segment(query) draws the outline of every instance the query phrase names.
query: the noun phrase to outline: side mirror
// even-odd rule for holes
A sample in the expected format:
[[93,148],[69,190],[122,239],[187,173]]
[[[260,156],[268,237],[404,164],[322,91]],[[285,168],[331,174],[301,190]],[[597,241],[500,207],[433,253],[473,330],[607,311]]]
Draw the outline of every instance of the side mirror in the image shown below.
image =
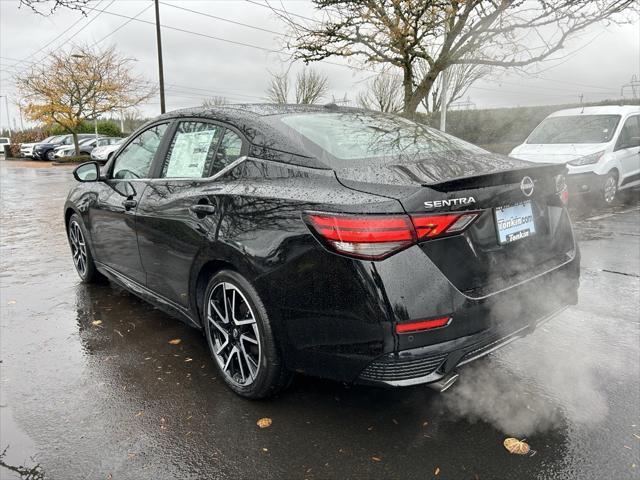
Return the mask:
[[80,182],[94,182],[100,180],[100,167],[98,162],[93,161],[91,162],[87,162],[80,165],[73,170],[73,175],[76,180]]

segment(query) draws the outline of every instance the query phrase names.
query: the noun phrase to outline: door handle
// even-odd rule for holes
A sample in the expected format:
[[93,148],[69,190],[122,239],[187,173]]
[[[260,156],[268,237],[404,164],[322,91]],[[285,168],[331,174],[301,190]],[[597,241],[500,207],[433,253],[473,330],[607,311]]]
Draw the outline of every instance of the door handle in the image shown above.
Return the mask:
[[122,203],[126,210],[129,210],[136,207],[137,205],[137,201],[132,199],[128,199],[122,202]]
[[213,205],[209,204],[196,204],[189,207],[190,211],[198,215],[209,215],[215,213],[216,209],[217,208]]

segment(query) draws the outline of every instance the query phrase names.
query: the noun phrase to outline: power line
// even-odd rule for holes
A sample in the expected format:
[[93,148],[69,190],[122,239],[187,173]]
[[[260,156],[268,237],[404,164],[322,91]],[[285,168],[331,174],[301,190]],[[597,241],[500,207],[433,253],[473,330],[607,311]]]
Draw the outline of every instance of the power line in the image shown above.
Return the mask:
[[280,32],[275,31],[233,20],[222,17],[217,16],[203,12],[179,6],[164,2],[160,2],[160,4],[177,9],[204,16],[225,22],[249,28],[256,30],[265,32],[273,34],[280,36],[285,36]]

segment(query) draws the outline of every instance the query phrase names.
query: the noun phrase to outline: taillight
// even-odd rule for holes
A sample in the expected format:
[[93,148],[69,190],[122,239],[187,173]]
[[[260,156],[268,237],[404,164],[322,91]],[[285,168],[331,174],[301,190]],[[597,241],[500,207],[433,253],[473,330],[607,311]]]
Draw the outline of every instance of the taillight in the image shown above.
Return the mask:
[[565,206],[568,202],[569,198],[569,194],[565,176],[561,174],[556,176],[555,180],[556,186],[556,192],[561,200]]
[[416,231],[418,240],[430,238],[435,238],[447,234],[458,233],[466,229],[477,217],[479,213],[471,212],[473,213],[455,214],[431,215],[411,215],[411,219]]
[[342,215],[318,213],[305,214],[307,222],[329,247],[340,253],[360,258],[373,259],[382,259],[413,244],[415,240],[415,233],[409,217],[405,215]]
[[420,241],[462,232],[479,216],[478,212],[435,215],[369,215],[365,214],[359,215],[309,212],[302,216],[311,229],[328,248],[339,253],[358,258],[376,260],[381,260]]

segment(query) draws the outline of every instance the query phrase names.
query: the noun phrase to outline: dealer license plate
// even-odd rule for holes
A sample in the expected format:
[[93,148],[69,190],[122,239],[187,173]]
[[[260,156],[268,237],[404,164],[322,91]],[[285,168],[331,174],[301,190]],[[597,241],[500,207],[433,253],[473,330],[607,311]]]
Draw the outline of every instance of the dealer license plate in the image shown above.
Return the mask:
[[525,238],[529,237],[535,234],[535,227],[532,206],[530,200],[513,205],[496,208],[494,212],[497,229],[499,244],[503,245]]

